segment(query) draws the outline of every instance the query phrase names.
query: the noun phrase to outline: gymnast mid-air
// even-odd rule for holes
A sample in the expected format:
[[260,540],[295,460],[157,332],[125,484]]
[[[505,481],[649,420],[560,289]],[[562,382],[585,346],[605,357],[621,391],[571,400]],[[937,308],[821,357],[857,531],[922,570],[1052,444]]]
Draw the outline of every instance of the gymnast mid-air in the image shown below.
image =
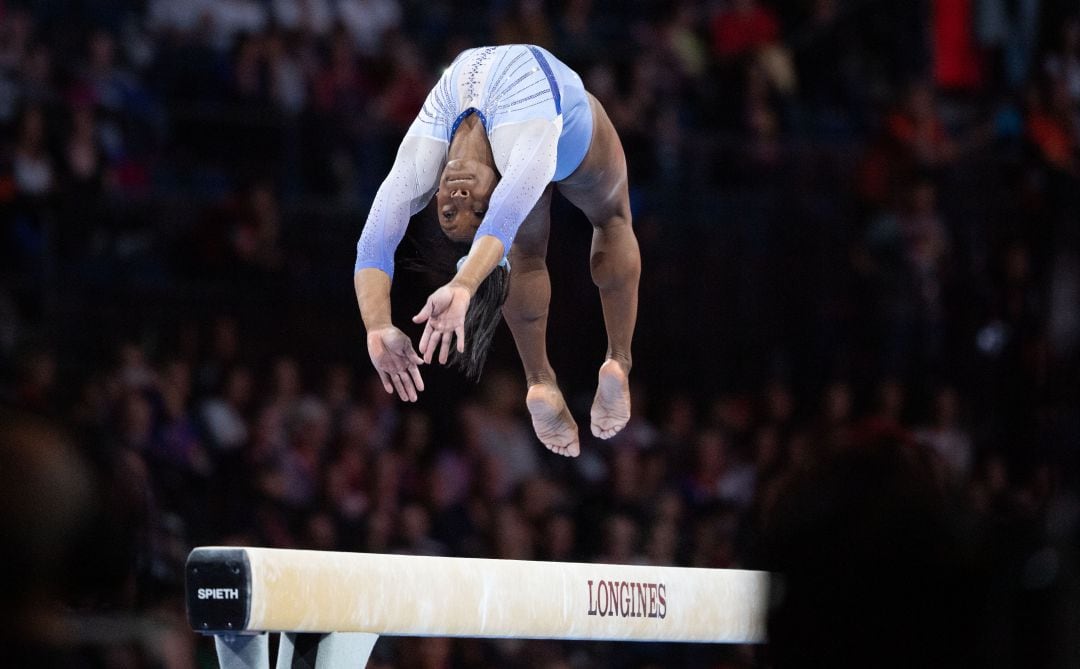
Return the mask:
[[[579,432],[559,388],[546,350],[546,328],[551,289],[546,262],[553,187],[583,212],[592,224],[591,275],[600,293],[608,343],[591,412],[591,432],[604,440],[618,433],[630,419],[631,341],[636,319],[640,255],[631,223],[625,157],[618,135],[600,103],[586,91],[579,76],[544,49],[526,44],[469,49],[460,54],[441,76],[400,145],[393,167],[377,192],[357,247],[354,283],[371,359],[387,392],[413,402],[424,388],[419,364],[452,361],[471,376],[478,376],[501,314],[509,326],[524,367],[528,386],[526,402],[537,437],[550,451],[570,457],[580,454]],[[412,216],[425,208],[434,194],[441,231],[454,242],[472,242],[451,280],[431,294],[413,322],[425,324],[417,352],[408,337],[392,324],[390,298],[395,253]]]

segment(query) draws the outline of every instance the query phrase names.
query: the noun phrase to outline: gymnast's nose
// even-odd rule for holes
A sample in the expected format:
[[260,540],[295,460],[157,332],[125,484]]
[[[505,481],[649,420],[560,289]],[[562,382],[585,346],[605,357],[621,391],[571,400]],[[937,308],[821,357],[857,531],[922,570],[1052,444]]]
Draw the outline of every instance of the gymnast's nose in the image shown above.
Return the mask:
[[450,194],[451,198],[467,198],[469,195],[469,190],[462,188],[457,188],[452,190]]

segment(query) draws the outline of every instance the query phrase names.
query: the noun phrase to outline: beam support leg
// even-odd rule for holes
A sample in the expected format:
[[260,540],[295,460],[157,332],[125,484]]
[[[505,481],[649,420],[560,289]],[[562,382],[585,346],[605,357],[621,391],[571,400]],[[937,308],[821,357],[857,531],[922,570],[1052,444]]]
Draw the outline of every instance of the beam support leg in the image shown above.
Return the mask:
[[378,634],[362,633],[341,633],[319,634],[282,633],[276,664],[276,669],[360,669],[364,668],[378,638]]
[[221,669],[269,669],[269,642],[267,633],[258,634],[223,634],[214,636],[215,645]]

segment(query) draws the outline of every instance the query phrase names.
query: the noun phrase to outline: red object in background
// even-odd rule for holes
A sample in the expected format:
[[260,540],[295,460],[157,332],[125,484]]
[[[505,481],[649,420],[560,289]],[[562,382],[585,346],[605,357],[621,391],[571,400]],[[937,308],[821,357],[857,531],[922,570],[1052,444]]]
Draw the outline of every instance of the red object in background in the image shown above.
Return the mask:
[[777,19],[770,10],[758,4],[747,10],[731,9],[719,13],[711,22],[711,32],[713,48],[716,54],[723,58],[729,58],[749,52],[776,41],[779,36],[779,25]]
[[934,56],[933,67],[934,82],[941,88],[964,91],[972,91],[979,88],[983,81],[983,65],[981,55],[974,38],[974,18],[975,0],[933,0],[932,24]]
[[1028,120],[1028,133],[1031,139],[1038,147],[1045,160],[1059,169],[1068,169],[1073,162],[1074,145],[1076,139],[1068,127],[1058,119],[1043,112],[1034,112]]
[[949,138],[944,125],[939,118],[929,118],[921,121],[907,114],[899,112],[894,112],[886,119],[886,127],[890,137],[904,147],[911,147],[921,141],[929,142],[936,146],[940,146],[948,142]]
[[382,95],[381,108],[387,120],[400,128],[407,128],[412,122],[416,115],[416,110],[423,106],[428,90],[428,82],[420,73],[409,71],[397,73]]

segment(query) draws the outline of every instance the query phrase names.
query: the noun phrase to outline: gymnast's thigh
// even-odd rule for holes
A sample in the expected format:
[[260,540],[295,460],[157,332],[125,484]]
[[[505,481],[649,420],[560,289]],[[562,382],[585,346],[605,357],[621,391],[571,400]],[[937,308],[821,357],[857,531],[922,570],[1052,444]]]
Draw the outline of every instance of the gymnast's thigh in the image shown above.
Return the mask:
[[617,219],[629,216],[629,203],[626,161],[624,151],[616,131],[601,104],[590,94],[594,117],[594,133],[589,149],[581,165],[569,177],[557,183],[560,192],[574,205],[583,211],[594,226],[602,227]]
[[551,219],[550,213],[553,185],[549,184],[520,227],[515,237],[511,251],[511,262],[515,256],[546,257]]

